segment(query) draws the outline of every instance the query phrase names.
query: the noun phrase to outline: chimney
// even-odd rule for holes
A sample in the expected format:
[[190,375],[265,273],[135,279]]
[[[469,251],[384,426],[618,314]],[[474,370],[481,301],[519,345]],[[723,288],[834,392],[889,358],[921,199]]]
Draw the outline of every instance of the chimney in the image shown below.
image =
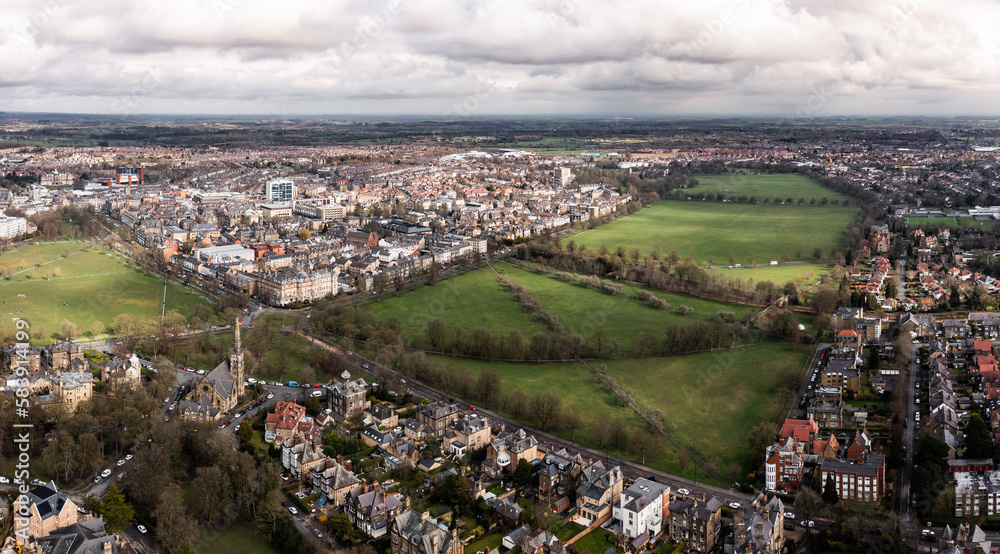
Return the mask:
[[107,541],[102,544],[102,553],[105,554],[112,554],[113,550],[113,546],[111,541]]
[[427,522],[427,521],[429,517],[429,512],[427,511],[423,511],[420,515],[420,522],[423,523]]

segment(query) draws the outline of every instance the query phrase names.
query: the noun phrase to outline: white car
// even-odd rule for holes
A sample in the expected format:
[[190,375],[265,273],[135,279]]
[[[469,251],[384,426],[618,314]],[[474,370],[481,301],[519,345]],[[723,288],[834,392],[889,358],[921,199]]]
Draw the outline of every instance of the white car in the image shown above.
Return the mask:
[[102,478],[99,474],[94,480],[93,482],[96,484],[100,482]]
[[133,456],[132,454],[128,454],[125,456],[125,460],[130,460],[134,457]]
[[785,512],[784,514],[784,518],[794,520],[795,516],[794,513],[790,512]]
[[137,525],[137,529],[140,533],[144,534],[148,531],[147,530],[144,526],[140,524],[141,525]]
[[287,507],[292,515],[297,515],[297,509],[294,507],[292,506]]
[[121,466],[125,464],[126,462],[126,460],[125,459],[121,459],[117,461],[117,466]]
[[274,395],[273,393],[269,393],[267,396],[267,399],[273,399]]
[[257,383],[257,379],[251,377],[247,379],[247,382],[251,384],[252,385]]
[[739,509],[741,505],[737,502],[733,502],[729,504],[729,508],[735,510]]
[[684,496],[686,496],[690,494],[690,492],[688,489],[684,488],[680,488],[676,491],[680,494]]
[[104,478],[106,478],[111,475],[111,471],[110,469],[106,469],[101,473],[101,477]]
[[6,484],[10,483],[10,479],[6,477],[0,476],[0,483]]

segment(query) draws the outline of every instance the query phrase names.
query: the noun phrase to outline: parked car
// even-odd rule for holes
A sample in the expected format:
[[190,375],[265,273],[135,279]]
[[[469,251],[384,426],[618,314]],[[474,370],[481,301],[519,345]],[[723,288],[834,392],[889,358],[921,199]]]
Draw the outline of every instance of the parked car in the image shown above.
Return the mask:
[[292,506],[289,506],[288,508],[290,513],[293,515],[297,515],[297,513],[298,513],[296,508]]
[[104,478],[106,478],[111,475],[111,471],[110,469],[106,469],[101,473],[101,477]]
[[143,525],[139,524],[138,526],[137,524],[137,529],[140,533],[144,534],[148,531],[147,530]]
[[126,460],[124,459],[120,459],[119,461],[118,459],[117,466],[119,466],[119,467],[125,464]]

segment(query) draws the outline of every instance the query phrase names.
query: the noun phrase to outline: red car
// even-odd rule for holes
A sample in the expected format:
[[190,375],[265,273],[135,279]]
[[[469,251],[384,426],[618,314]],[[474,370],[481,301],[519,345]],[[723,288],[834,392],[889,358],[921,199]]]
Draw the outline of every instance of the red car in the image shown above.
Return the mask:
[[471,411],[475,411],[476,409],[476,407],[472,405],[470,405],[469,408]]
[[229,426],[232,422],[232,420],[227,420],[226,422],[225,420],[224,426]]
[[321,388],[321,384],[314,384],[313,383],[312,388]]

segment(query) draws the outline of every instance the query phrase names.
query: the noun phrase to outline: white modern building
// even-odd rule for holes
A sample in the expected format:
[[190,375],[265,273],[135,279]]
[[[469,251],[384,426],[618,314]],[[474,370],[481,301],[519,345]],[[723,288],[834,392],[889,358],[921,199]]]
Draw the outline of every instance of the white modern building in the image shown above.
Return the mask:
[[273,179],[266,182],[266,200],[270,203],[276,203],[291,202],[294,197],[294,184],[292,180],[288,179]]
[[16,217],[9,217],[4,215],[0,215],[0,238],[9,239],[18,237],[26,233],[26,221],[24,218]]
[[670,487],[644,478],[640,478],[627,488],[621,492],[619,500],[613,510],[613,518],[621,523],[622,533],[631,539],[637,538],[644,534],[650,539],[658,535],[661,530],[665,512],[669,506]]

